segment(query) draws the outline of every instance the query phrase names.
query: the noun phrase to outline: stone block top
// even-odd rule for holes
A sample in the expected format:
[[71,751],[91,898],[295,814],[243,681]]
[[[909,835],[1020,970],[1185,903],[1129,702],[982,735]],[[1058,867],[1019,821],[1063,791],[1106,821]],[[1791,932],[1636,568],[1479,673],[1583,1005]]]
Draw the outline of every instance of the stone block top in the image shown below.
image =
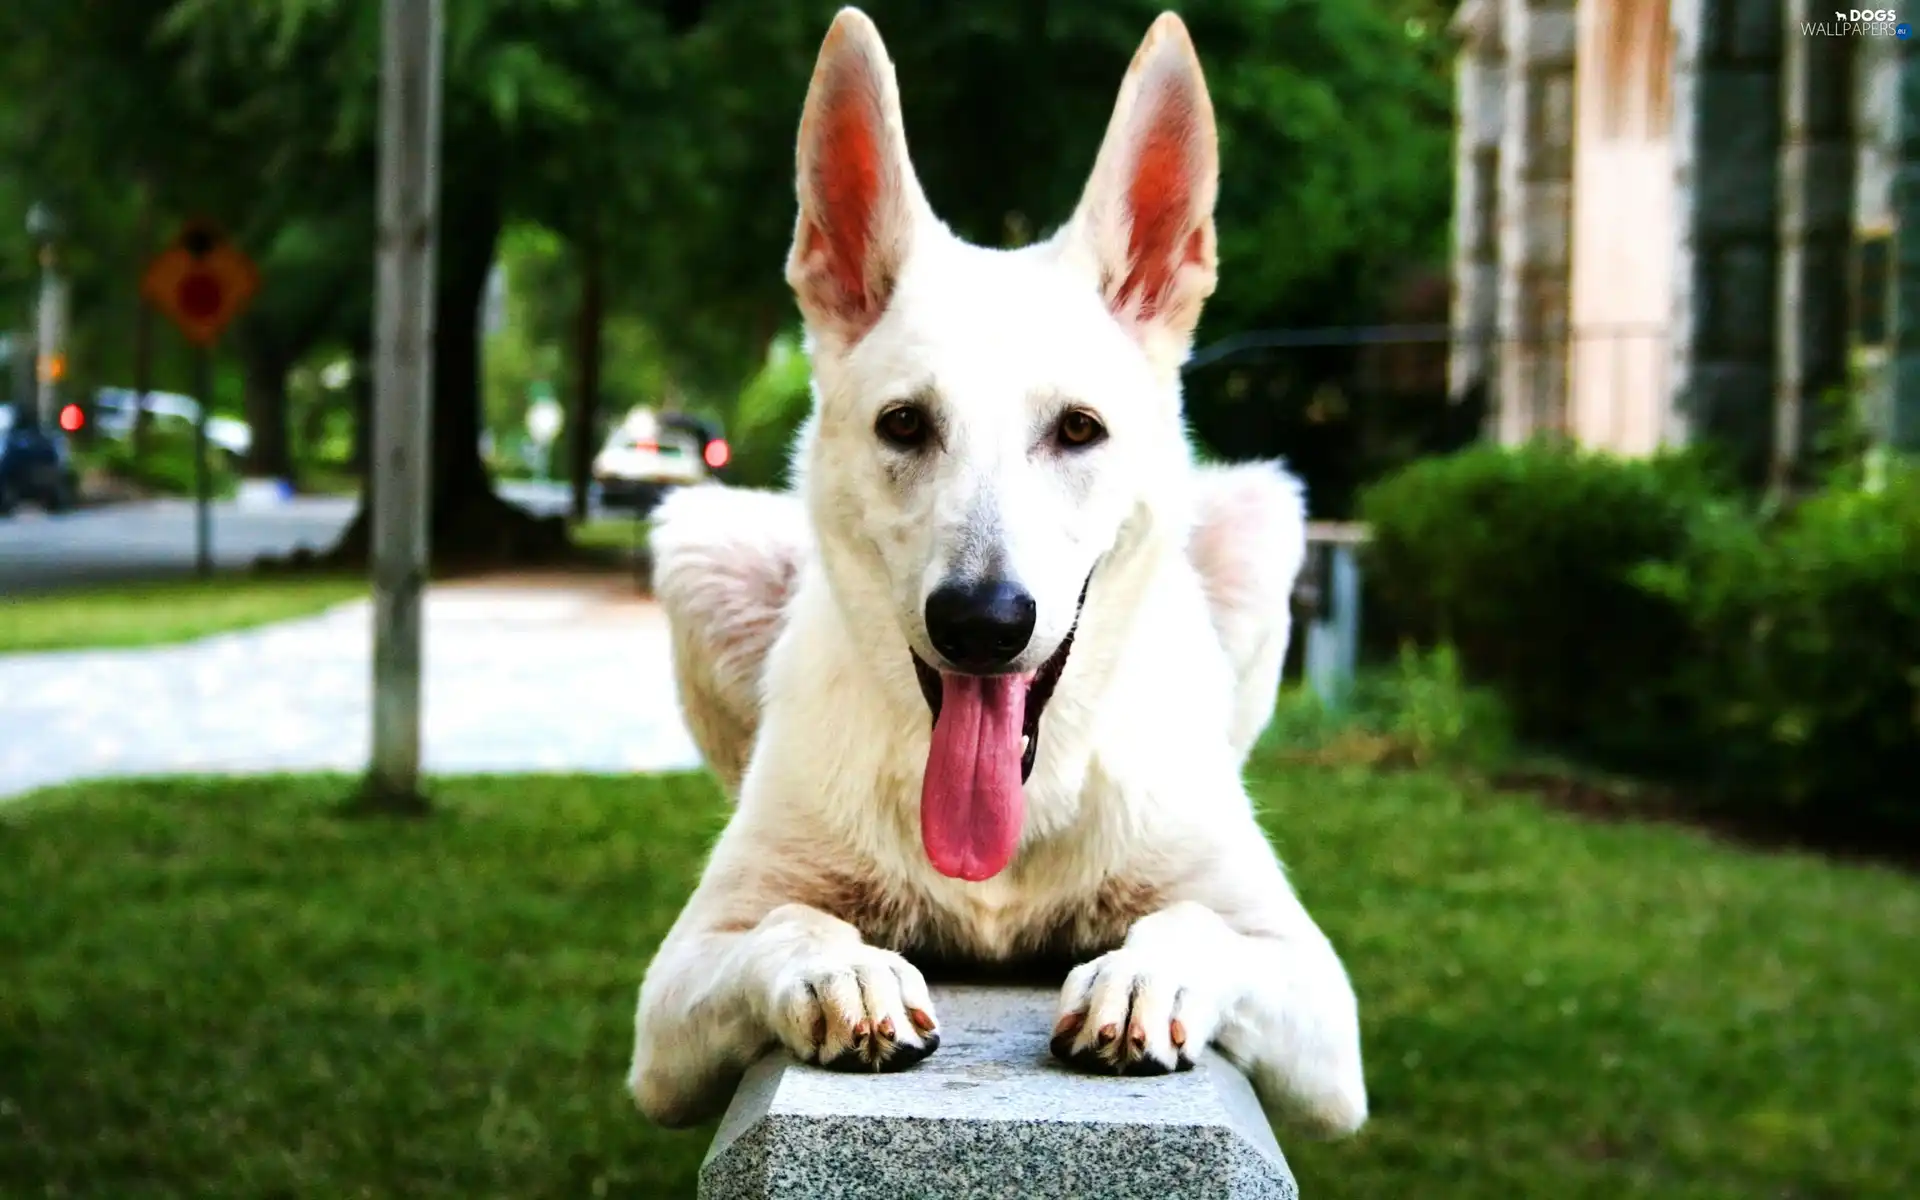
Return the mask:
[[1291,1172],[1247,1080],[1233,1066],[1209,1050],[1192,1071],[1150,1078],[1090,1077],[1053,1061],[1047,1046],[1057,993],[1051,988],[957,985],[932,989],[943,1040],[937,1053],[904,1073],[842,1074],[800,1064],[779,1050],[747,1071],[701,1171],[699,1195],[706,1200],[895,1200],[938,1197],[956,1200],[1076,1200],[1298,1199]]

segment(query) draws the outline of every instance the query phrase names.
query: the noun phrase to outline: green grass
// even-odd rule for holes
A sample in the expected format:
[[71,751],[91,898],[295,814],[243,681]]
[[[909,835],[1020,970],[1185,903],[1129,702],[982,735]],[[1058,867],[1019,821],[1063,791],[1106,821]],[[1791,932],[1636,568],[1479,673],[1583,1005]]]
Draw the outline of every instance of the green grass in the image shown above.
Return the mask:
[[184,580],[59,591],[40,595],[0,597],[0,653],[112,647],[125,648],[164,645],[314,614],[339,603],[368,594],[365,580],[338,576],[303,575],[283,577],[219,576],[206,580]]
[[601,517],[574,524],[570,527],[570,536],[575,545],[584,549],[612,551],[627,555],[646,545],[646,524],[629,517]]
[[361,475],[346,465],[332,462],[313,461],[298,465],[295,474],[301,491],[306,494],[351,497],[360,497],[364,491]]
[[[660,1132],[639,1119],[622,1092],[636,984],[724,816],[717,793],[700,777],[636,779],[526,778],[443,782],[438,817],[422,822],[346,821],[331,814],[350,781],[312,778],[91,785],[0,807],[0,1180],[28,1195],[686,1197],[712,1131]],[[1374,1120],[1354,1141],[1318,1145],[1282,1136],[1309,1199],[1908,1197],[1920,1172],[1919,881],[1892,872],[1740,851],[1676,829],[1581,823],[1440,772],[1287,765],[1270,754],[1255,766],[1256,790],[1299,889],[1344,954],[1361,996]]]

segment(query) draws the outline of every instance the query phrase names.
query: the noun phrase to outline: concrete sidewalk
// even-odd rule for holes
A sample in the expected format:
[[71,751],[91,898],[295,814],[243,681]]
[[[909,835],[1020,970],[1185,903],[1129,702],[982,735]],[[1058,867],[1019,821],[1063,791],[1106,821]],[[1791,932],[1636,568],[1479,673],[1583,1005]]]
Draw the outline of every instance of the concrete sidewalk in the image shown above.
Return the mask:
[[[166,648],[0,656],[0,797],[71,780],[112,776],[365,769],[369,750],[371,630],[369,604],[357,601],[313,618]],[[666,624],[658,609],[621,587],[529,583],[436,587],[427,596],[424,756],[429,772],[628,772],[696,768],[700,759],[676,709]]]

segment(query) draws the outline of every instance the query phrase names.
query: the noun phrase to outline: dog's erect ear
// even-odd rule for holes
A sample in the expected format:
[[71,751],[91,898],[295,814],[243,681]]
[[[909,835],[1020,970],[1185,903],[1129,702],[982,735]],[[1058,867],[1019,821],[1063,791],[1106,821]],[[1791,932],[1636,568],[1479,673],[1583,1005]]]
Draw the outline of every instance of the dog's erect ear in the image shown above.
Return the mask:
[[786,273],[811,331],[845,348],[858,341],[883,314],[926,204],[908,157],[894,69],[875,26],[865,14],[851,7],[839,11],[820,50],[804,109],[797,145],[798,222]]
[[1155,351],[1167,347],[1183,358],[1205,301],[1215,287],[1217,257],[1213,212],[1218,186],[1218,148],[1214,116],[1201,67],[1186,26],[1170,11],[1156,19],[1130,65],[1086,190],[1064,234],[1065,252],[1093,269],[1108,307]]

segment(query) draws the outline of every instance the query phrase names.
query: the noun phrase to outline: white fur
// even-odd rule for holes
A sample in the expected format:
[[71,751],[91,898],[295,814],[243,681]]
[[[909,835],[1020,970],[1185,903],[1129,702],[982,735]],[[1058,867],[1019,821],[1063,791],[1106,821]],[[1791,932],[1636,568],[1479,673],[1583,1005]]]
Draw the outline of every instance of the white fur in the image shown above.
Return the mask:
[[[800,214],[789,274],[808,322],[816,404],[800,440],[797,499],[704,487],[662,509],[654,538],[657,588],[673,625],[682,702],[698,741],[738,803],[700,881],[641,985],[630,1086],[645,1113],[670,1125],[710,1116],[747,1063],[777,1043],[806,1060],[897,1069],[937,1046],[938,1020],[912,956],[932,953],[996,963],[1063,949],[1080,962],[1063,983],[1055,1053],[1091,1070],[1177,1069],[1209,1041],[1245,1068],[1268,1109],[1334,1135],[1359,1128],[1367,1114],[1355,997],[1338,956],[1297,899],[1253,815],[1239,769],[1271,711],[1288,634],[1287,603],[1305,548],[1299,486],[1275,467],[1195,468],[1181,422],[1177,372],[1213,277],[1214,132],[1204,82],[1183,25],[1163,15],[1136,55],[1081,207],[1053,241],[1013,253],[966,246],[931,215],[908,164],[892,69],[871,22],[844,9],[824,43],[799,138]],[[985,563],[1024,586],[1038,604],[1037,628],[1018,668],[1034,670],[1072,629],[1075,643],[1041,725],[1018,856],[1000,875],[972,884],[936,873],[921,846],[918,808],[931,724],[907,651],[939,664],[921,617],[930,590]],[[835,185],[863,132],[879,148],[880,196],[849,241]],[[1141,176],[1192,198],[1135,257],[1128,229]],[[939,429],[932,448],[909,456],[875,437],[876,416],[903,400],[921,405]],[[1067,453],[1048,438],[1066,407],[1093,411],[1109,434],[1098,446]],[[1153,137],[1183,145],[1178,177],[1137,167]]]

